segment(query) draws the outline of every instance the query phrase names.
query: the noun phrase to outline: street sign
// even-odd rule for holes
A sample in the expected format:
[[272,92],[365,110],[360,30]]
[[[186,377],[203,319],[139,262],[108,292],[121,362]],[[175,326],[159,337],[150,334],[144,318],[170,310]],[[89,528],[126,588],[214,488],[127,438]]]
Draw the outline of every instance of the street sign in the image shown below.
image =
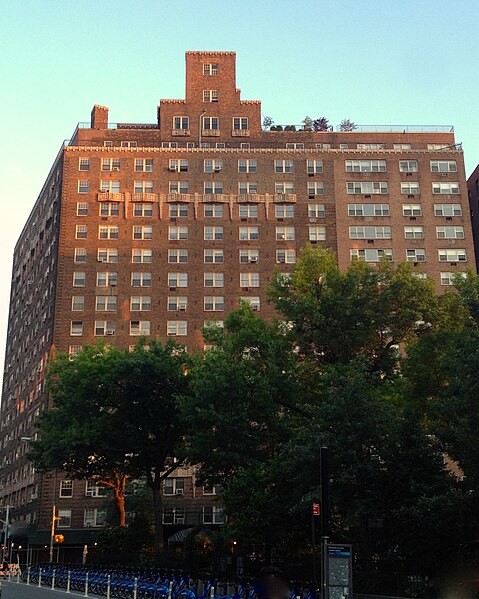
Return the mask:
[[313,515],[316,516],[320,516],[321,514],[320,508],[320,504],[318,503],[313,503],[312,505]]
[[326,561],[326,581],[327,595],[328,599],[352,599],[352,549],[351,545],[327,544]]

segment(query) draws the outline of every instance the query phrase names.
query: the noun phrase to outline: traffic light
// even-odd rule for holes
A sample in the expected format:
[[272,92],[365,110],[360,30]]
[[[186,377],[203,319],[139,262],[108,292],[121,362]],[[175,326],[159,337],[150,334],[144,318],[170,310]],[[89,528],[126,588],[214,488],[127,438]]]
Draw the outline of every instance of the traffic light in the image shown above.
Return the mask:
[[55,534],[54,537],[54,542],[59,544],[64,542],[64,535],[62,534]]

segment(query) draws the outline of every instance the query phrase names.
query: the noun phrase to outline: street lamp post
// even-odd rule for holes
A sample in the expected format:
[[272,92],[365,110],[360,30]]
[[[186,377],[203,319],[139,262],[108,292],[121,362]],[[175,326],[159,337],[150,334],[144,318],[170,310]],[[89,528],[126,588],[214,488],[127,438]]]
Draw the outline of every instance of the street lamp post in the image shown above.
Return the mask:
[[4,525],[4,540],[2,552],[2,563],[5,559],[6,553],[8,550],[8,541],[9,527],[10,513],[10,509],[14,506],[7,505],[6,508],[6,519],[4,520],[0,520]]

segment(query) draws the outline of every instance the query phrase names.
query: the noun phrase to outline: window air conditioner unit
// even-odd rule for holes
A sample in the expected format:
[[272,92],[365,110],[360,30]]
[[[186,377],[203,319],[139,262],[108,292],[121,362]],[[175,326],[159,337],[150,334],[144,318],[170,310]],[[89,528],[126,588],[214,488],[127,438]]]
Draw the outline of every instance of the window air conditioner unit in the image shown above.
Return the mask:
[[252,305],[252,309],[255,311],[258,311],[259,310],[259,306],[257,305]]
[[451,221],[454,219],[451,217],[446,217],[446,221]]
[[177,167],[175,166],[169,166],[168,169],[170,172],[175,172],[177,171]]
[[310,177],[313,177],[315,173],[313,172],[312,172],[308,173],[309,178]]
[[117,286],[117,282],[114,281],[110,283],[110,286]]
[[119,167],[113,167],[112,170],[115,171],[119,171],[120,170]]
[[218,166],[215,166],[214,168],[214,172],[220,172],[222,171],[222,167]]
[[179,304],[178,305],[178,309],[182,311],[185,311],[187,307],[186,303],[181,303]]
[[412,172],[408,172],[407,171],[406,176],[412,176]]
[[279,258],[278,261],[280,263],[285,263],[285,258]]
[[446,177],[448,173],[441,173],[441,176]]
[[258,262],[258,257],[256,256],[252,256],[249,258],[249,262],[252,263],[254,263]]
[[106,333],[106,335],[114,335],[115,333],[115,331],[113,330],[107,330]]
[[184,490],[179,488],[177,489],[176,490],[176,495],[184,495]]

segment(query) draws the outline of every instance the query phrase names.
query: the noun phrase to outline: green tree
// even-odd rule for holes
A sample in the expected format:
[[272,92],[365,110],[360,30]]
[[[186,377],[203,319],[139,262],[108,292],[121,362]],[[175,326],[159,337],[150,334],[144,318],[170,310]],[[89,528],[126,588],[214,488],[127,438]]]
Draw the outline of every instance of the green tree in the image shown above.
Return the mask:
[[62,468],[71,476],[81,478],[95,478],[103,484],[112,486],[120,516],[120,522],[124,525],[124,488],[127,478],[144,478],[152,494],[156,545],[163,546],[163,536],[161,486],[164,479],[181,464],[173,458],[182,446],[185,431],[178,412],[178,396],[185,393],[189,382],[188,369],[189,357],[171,342],[163,346],[155,341],[144,341],[131,352],[107,346],[87,347],[72,362],[63,354],[58,355],[49,370],[49,387],[54,406],[41,415],[36,423],[40,439],[32,444],[32,458],[34,463],[43,468]]

